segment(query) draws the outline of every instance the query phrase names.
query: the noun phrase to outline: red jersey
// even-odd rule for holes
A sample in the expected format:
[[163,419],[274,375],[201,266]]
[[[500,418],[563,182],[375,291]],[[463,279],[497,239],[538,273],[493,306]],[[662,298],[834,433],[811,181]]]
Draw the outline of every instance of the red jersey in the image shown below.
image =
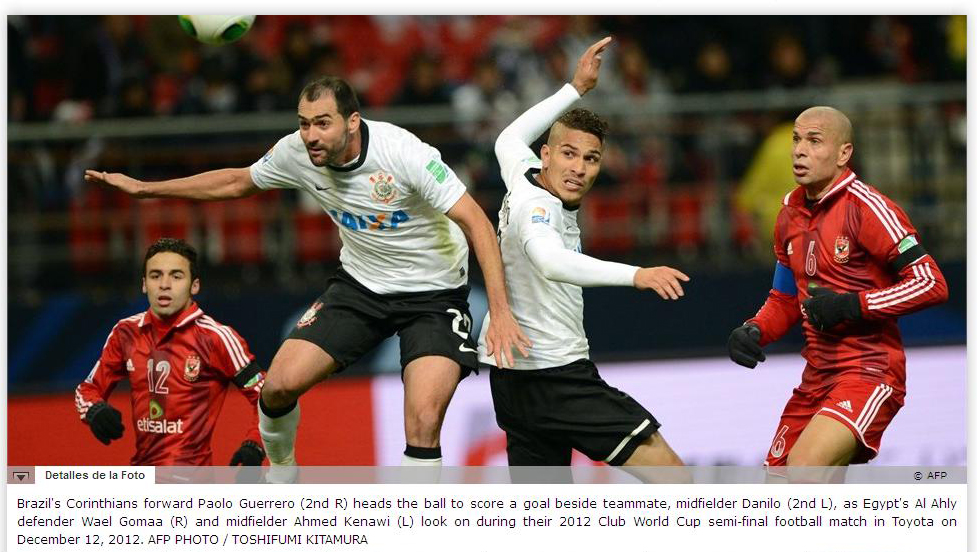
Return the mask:
[[854,292],[858,294],[862,320],[844,322],[825,331],[817,331],[805,320],[803,326],[806,343],[801,353],[807,362],[800,389],[812,389],[831,384],[841,375],[855,375],[885,383],[901,391],[905,391],[905,356],[896,320],[898,316],[911,313],[948,299],[947,284],[934,259],[923,249],[915,229],[902,209],[874,188],[861,182],[850,169],[846,170],[821,199],[808,203],[803,186],[799,186],[786,196],[776,223],[774,247],[778,262],[793,274],[796,287],[793,294],[775,284],[762,308],[750,321],[761,328],[761,346],[781,338],[803,315],[801,303],[808,298],[809,282],[841,293]]
[[164,322],[148,311],[119,321],[109,335],[100,358],[87,378],[76,388],[75,399],[76,407],[83,421],[90,405],[106,399],[119,381],[127,377],[131,387],[132,425],[136,433],[136,451],[131,460],[132,465],[212,465],[211,437],[230,382],[234,382],[255,409],[241,439],[261,443],[258,427],[257,404],[264,377],[243,339],[230,327],[217,322],[192,303],[172,321]]

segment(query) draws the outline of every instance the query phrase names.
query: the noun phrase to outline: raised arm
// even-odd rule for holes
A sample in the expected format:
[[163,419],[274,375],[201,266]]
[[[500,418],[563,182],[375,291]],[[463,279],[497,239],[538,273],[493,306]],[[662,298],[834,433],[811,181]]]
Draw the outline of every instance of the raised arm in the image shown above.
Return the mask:
[[155,182],[146,182],[138,180],[121,173],[109,173],[93,170],[85,170],[85,181],[92,183],[101,183],[109,185],[138,198],[178,198],[207,201],[239,198],[254,194],[260,190],[252,180],[249,168],[227,168],[202,173],[187,177]]
[[[535,105],[525,112],[502,131],[495,144],[495,152],[503,171],[503,176],[510,176],[508,172],[518,166],[519,162],[536,155],[529,146],[549,128],[558,117],[597,84],[602,52],[611,41],[612,37],[607,37],[588,48],[579,61],[572,82],[565,85],[554,94]],[[508,187],[509,178],[504,178]]]

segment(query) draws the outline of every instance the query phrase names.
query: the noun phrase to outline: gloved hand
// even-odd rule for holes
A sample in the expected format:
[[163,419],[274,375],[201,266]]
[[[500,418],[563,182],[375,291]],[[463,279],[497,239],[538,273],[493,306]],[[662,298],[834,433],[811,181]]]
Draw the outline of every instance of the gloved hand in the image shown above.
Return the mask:
[[854,293],[837,293],[827,288],[819,287],[812,283],[808,287],[810,297],[803,302],[803,307],[809,322],[816,330],[823,331],[829,329],[846,320],[861,320],[861,310],[858,295]]
[[758,362],[765,361],[765,356],[759,344],[761,333],[759,327],[751,323],[746,323],[732,331],[727,342],[730,359],[740,365],[749,368],[754,368]]
[[260,444],[250,440],[245,440],[231,458],[229,466],[260,466],[265,458],[265,453]]
[[124,427],[122,423],[122,417],[120,412],[103,400],[90,406],[86,414],[85,419],[96,438],[104,444],[109,445],[112,439],[118,439],[123,435]]

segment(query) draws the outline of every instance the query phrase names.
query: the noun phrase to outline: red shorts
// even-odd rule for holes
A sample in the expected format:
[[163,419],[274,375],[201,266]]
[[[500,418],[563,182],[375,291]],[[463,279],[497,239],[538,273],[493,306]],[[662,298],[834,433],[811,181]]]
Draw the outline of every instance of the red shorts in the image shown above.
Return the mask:
[[819,414],[833,418],[848,427],[861,445],[851,463],[865,463],[876,456],[881,443],[882,434],[903,404],[905,394],[887,384],[851,378],[814,391],[802,391],[795,388],[792,396],[785,407],[765,463],[769,466],[785,466],[790,452],[797,439],[812,418]]

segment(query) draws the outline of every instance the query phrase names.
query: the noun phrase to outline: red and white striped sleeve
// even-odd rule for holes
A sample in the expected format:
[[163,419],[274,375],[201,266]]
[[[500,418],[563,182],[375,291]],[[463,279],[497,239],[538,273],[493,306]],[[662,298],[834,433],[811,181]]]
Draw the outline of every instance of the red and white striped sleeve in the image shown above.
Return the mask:
[[87,377],[75,389],[75,406],[80,418],[84,420],[90,407],[94,404],[106,400],[118,382],[127,376],[126,361],[123,344],[124,339],[131,338],[131,326],[126,323],[136,324],[140,315],[119,321],[113,328],[105,342],[100,357]]
[[859,296],[863,317],[867,319],[881,319],[905,315],[948,300],[948,289],[945,279],[934,258],[925,250],[915,229],[902,209],[883,194],[856,180],[849,189],[861,206],[861,225],[857,240],[875,258],[899,277],[893,285],[884,288],[861,291]]
[[211,345],[211,358],[208,359],[208,363],[225,374],[229,380],[233,382],[242,394],[249,402],[253,410],[251,421],[246,427],[245,439],[260,443],[261,439],[258,427],[258,415],[257,408],[264,377],[261,367],[249,349],[245,340],[231,327],[218,322],[205,314],[195,321],[197,326],[208,338]]
[[[220,370],[230,379],[234,379],[248,368],[254,361],[254,356],[250,351],[246,342],[234,329],[229,326],[219,323],[209,316],[203,315],[195,321],[197,327],[201,329],[211,345],[211,356],[208,360],[210,365]],[[244,388],[243,382],[237,385]]]

